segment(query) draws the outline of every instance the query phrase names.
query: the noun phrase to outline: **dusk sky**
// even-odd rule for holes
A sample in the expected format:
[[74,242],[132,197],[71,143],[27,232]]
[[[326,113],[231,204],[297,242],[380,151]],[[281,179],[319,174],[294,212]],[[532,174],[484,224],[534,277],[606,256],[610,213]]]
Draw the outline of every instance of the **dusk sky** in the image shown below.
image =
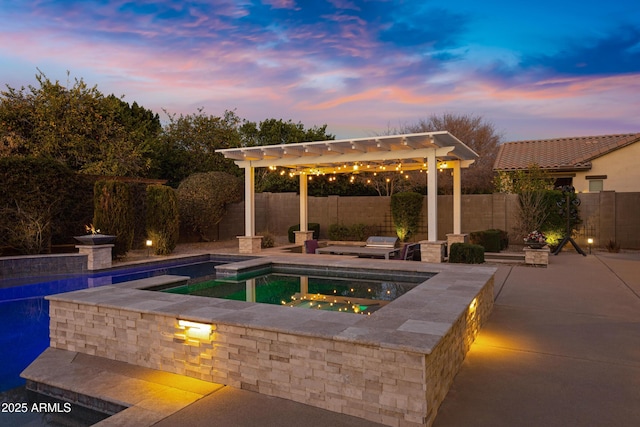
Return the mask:
[[208,115],[222,115],[226,109],[235,110],[239,117],[255,121],[271,118],[299,121],[308,127],[325,124],[337,138],[368,137],[437,113],[476,114],[493,123],[505,141],[616,133],[640,132],[640,1],[540,0],[533,2],[460,0],[456,1],[312,0],[113,1],[87,0],[0,0],[0,84],[17,88],[36,83],[35,75],[40,68],[49,78],[66,84],[66,70],[107,95],[112,93],[159,113],[192,114],[201,106]]

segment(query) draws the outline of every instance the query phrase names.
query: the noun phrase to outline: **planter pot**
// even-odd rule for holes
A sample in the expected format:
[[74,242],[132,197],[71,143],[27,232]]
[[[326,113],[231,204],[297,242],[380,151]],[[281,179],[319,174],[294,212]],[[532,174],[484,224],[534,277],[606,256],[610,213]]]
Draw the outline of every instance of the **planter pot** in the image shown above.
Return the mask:
[[116,235],[93,234],[88,234],[86,235],[78,236],[74,236],[75,240],[84,245],[97,245],[110,244],[114,242],[116,238]]
[[547,245],[547,243],[545,242],[525,242],[525,245],[532,249],[541,249]]

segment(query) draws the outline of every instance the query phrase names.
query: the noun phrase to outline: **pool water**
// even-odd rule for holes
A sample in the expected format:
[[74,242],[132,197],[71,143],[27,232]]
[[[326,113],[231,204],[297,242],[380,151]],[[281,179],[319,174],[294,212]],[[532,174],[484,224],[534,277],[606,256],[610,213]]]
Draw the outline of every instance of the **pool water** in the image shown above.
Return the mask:
[[369,315],[415,287],[419,283],[424,282],[424,278],[407,278],[403,281],[388,279],[365,279],[328,277],[297,274],[267,273],[252,277],[244,277],[240,279],[227,278],[207,281],[195,284],[190,284],[162,290],[166,292],[280,305],[284,306]]
[[159,264],[148,264],[140,266],[114,269],[98,273],[32,278],[0,280],[0,392],[21,386],[25,381],[18,376],[33,360],[49,346],[49,305],[45,296],[98,286],[108,285],[133,280],[167,274],[183,275],[202,279],[215,277],[215,266],[235,260],[185,261],[179,261],[175,261]]

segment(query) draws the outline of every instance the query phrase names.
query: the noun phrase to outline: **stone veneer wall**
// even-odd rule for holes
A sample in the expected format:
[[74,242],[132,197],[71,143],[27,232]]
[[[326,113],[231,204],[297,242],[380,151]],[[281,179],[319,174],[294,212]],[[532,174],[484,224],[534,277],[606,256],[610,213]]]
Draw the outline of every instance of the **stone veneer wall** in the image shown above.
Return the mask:
[[31,276],[39,276],[49,274],[58,274],[81,273],[87,271],[87,255],[77,254],[51,254],[49,255],[20,256],[0,257],[0,278],[4,279],[16,277]]
[[435,418],[437,411],[482,323],[487,319],[493,304],[493,278],[468,309],[462,314],[430,354],[422,354],[397,348],[387,348],[355,342],[224,324],[214,324],[211,333],[200,334],[198,330],[180,327],[176,318],[163,314],[52,300],[50,304],[50,325],[51,347],[94,355],[197,378],[287,399],[393,426],[430,426]]

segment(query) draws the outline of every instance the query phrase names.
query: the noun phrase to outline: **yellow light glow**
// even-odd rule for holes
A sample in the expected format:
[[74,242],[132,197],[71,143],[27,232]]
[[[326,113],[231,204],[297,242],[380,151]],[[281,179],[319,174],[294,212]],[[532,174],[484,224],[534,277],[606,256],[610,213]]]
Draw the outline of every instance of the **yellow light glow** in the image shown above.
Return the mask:
[[477,305],[477,298],[474,298],[470,304],[469,306],[469,310],[473,312],[476,309]]
[[146,247],[147,245],[149,247],[153,245],[153,241],[151,240],[146,240]]
[[211,334],[212,329],[212,325],[180,319],[178,319],[178,326],[186,329],[187,334],[190,335],[207,336]]
[[594,241],[593,238],[588,238],[587,241],[589,245],[593,244]]

